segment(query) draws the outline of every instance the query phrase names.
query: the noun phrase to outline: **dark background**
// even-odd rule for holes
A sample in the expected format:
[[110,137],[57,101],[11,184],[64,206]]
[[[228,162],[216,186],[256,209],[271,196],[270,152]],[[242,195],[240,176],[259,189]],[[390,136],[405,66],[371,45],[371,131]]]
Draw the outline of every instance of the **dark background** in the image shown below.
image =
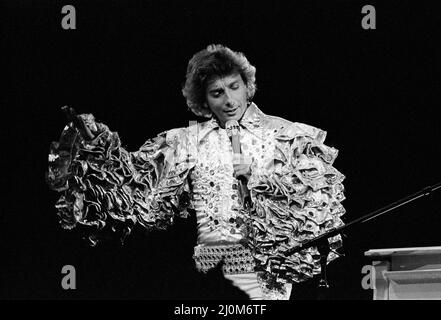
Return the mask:
[[[441,180],[440,164],[441,156],[439,123],[441,4],[416,1],[217,1],[3,1],[1,5],[1,46],[4,53],[2,75],[6,80],[2,92],[2,155],[3,161],[2,204],[0,222],[0,297],[7,299],[211,299],[226,297],[230,289],[216,273],[205,278],[193,269],[191,255],[196,239],[195,220],[179,221],[169,230],[148,235],[137,229],[122,247],[110,243],[90,249],[74,233],[60,229],[54,205],[59,195],[47,188],[44,180],[50,141],[57,140],[66,122],[60,108],[67,104],[82,113],[90,113],[119,133],[127,149],[135,150],[146,140],[165,130],[186,125],[195,118],[187,109],[180,91],[188,61],[194,53],[213,43],[221,43],[245,54],[257,70],[258,89],[254,101],[266,113],[316,126],[328,132],[327,144],[341,150],[335,166],[346,175],[345,222],[354,219]],[[344,240],[345,257],[329,265],[330,299],[371,299],[372,291],[361,288],[362,267],[371,262],[363,256],[365,251],[376,248],[439,246],[441,191],[384,216],[348,231]],[[361,29],[361,8],[366,4],[374,5],[377,12],[377,30]],[[77,289],[64,291],[61,286],[61,267],[72,264],[76,269]],[[76,6],[77,30],[63,30],[61,8],[68,4]],[[314,299],[316,282],[313,280],[294,288],[293,299]]]

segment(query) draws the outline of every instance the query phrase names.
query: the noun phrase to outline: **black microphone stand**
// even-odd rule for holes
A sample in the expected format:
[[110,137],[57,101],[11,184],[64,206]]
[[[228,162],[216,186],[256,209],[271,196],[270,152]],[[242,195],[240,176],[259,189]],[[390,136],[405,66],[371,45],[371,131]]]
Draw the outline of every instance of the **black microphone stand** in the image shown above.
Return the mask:
[[335,236],[352,227],[378,217],[384,214],[422,197],[429,195],[441,187],[441,182],[434,185],[426,187],[421,190],[381,208],[374,211],[352,221],[340,227],[331,229],[325,233],[303,243],[296,247],[291,248],[284,252],[284,256],[289,256],[295,253],[313,246],[316,246],[320,254],[321,276],[318,287],[318,300],[323,300],[327,298],[329,286],[327,279],[326,268],[328,255],[330,251],[328,239]]

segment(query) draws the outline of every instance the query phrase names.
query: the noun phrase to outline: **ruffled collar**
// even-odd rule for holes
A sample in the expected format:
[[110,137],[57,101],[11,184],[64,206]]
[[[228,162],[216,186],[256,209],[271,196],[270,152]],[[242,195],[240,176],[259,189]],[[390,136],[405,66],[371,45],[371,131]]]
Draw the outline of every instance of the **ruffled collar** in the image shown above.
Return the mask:
[[249,129],[254,128],[260,127],[262,118],[263,118],[264,114],[257,106],[256,104],[252,103],[250,103],[252,104],[248,107],[239,123],[243,126]]

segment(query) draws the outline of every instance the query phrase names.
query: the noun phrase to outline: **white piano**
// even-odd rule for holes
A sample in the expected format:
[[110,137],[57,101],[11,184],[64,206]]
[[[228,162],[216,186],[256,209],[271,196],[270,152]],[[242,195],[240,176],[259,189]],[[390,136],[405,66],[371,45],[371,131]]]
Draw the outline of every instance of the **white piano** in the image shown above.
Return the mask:
[[435,246],[433,247],[399,248],[385,249],[373,249],[365,252],[365,256],[372,259],[371,285],[373,290],[373,300],[441,300],[441,246]]

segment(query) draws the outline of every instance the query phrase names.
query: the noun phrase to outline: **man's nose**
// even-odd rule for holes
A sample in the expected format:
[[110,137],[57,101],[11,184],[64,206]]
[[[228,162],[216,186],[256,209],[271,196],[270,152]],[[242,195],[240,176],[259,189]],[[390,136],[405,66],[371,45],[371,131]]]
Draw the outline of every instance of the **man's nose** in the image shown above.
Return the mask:
[[226,102],[225,105],[230,108],[235,106],[235,104],[231,96],[231,93],[227,91],[225,93],[226,98]]

